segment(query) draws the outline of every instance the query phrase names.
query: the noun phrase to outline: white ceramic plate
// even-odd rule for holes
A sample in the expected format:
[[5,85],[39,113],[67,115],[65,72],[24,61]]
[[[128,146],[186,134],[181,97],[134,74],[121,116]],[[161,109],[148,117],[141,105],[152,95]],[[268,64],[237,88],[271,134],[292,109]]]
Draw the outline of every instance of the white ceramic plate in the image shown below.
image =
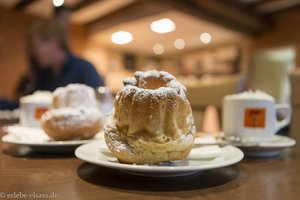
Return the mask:
[[111,154],[104,143],[99,141],[86,144],[79,147],[75,150],[75,154],[78,158],[90,163],[91,163],[105,167],[116,169],[126,172],[126,173],[144,176],[159,177],[169,177],[182,176],[192,174],[204,170],[212,169],[231,165],[236,163],[240,161],[243,157],[243,152],[237,148],[232,146],[221,147],[221,156],[209,158],[197,159],[188,159],[180,161],[171,162],[159,165],[145,165],[125,164],[119,163],[117,159]]
[[258,145],[256,146],[247,146],[239,145],[239,148],[243,151],[246,156],[255,157],[268,157],[277,156],[280,152],[282,149],[294,146],[296,143],[296,141],[292,138],[285,136],[279,135],[275,135],[268,141],[258,142]]
[[37,151],[56,152],[73,151],[79,146],[95,140],[101,140],[102,138],[103,133],[101,132],[96,135],[93,139],[87,140],[77,140],[61,141],[57,141],[51,140],[48,136],[41,128],[27,127],[19,125],[14,125],[10,126],[7,126],[3,129],[7,134],[2,137],[2,141],[9,144],[20,145],[30,146],[32,148]]

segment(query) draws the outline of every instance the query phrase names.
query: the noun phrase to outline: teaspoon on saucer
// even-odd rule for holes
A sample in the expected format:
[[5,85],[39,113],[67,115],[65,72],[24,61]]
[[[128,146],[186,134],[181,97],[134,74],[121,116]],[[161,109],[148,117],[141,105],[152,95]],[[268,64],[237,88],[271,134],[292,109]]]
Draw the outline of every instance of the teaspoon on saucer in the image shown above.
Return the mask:
[[224,141],[230,142],[232,146],[233,145],[239,147],[237,146],[247,147],[258,146],[259,144],[259,142],[255,141],[250,141],[242,138],[238,136],[234,136],[233,135],[229,136],[223,136],[222,139]]
[[221,147],[229,145],[232,145],[238,147],[252,147],[259,146],[259,142],[246,140],[237,136],[223,136],[222,139],[215,142],[209,143],[197,143],[193,145],[194,148],[199,147],[210,145],[217,145]]

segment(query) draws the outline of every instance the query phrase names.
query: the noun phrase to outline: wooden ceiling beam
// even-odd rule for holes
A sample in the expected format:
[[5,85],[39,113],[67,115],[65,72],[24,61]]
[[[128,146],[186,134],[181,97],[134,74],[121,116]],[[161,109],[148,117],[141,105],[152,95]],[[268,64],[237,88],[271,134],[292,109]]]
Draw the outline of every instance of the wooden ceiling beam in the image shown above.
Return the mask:
[[252,36],[256,35],[266,28],[270,23],[263,18],[261,18],[242,6],[229,0],[195,0],[137,0],[132,3],[87,24],[91,34],[112,26],[145,17],[157,14],[174,9],[204,20],[211,22],[223,27]]
[[231,3],[233,1],[219,0],[187,0],[183,1],[179,0],[161,0],[162,3],[170,5],[174,8],[178,10],[199,18],[206,20],[221,26],[233,30],[249,35],[255,35],[262,31],[266,27],[268,23],[262,19],[245,9],[244,10],[241,6],[237,6]]
[[81,0],[81,1],[74,5],[75,6],[70,7],[71,11],[77,11],[84,8],[85,7],[89,6],[95,3],[97,3],[101,1],[104,1],[102,0]]
[[296,7],[300,5],[300,0],[284,0],[268,1],[264,0],[261,4],[254,5],[256,6],[253,8],[258,14],[263,15],[268,15],[283,11],[288,9]]
[[20,1],[14,5],[13,9],[16,10],[20,10],[24,9],[28,6],[36,1],[37,0],[22,0]]
[[103,30],[112,26],[131,21],[157,14],[170,10],[170,6],[164,6],[164,4],[158,3],[156,1],[150,0],[137,0],[130,4],[104,16],[87,24],[89,28],[89,33],[92,34],[99,31]]

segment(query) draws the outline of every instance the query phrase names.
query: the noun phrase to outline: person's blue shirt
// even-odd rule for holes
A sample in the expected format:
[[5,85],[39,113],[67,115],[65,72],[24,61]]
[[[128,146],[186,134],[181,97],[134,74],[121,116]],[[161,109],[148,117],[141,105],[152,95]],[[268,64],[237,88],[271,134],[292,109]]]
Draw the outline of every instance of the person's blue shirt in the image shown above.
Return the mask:
[[103,78],[99,75],[93,65],[90,63],[69,53],[67,55],[67,60],[58,74],[54,74],[50,69],[49,71],[45,70],[39,74],[38,74],[34,89],[34,91],[39,90],[43,90],[54,91],[57,87],[65,86],[71,83],[78,83],[85,84],[91,87],[96,88],[100,86],[104,86],[104,82]]

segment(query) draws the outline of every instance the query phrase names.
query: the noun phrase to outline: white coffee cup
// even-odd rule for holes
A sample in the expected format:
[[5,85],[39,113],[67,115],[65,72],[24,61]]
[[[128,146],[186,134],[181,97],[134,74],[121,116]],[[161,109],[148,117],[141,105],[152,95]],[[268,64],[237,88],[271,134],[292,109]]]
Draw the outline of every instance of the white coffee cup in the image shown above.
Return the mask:
[[39,127],[40,127],[40,119],[44,112],[46,112],[50,108],[52,101],[52,92],[38,91],[31,95],[25,96],[20,99],[20,123],[22,126]]
[[[289,104],[276,104],[275,99],[271,96],[263,92],[259,91],[254,92],[250,91],[232,95],[228,95],[224,97],[223,102],[222,117],[222,121],[223,131],[225,135],[233,135],[248,139],[260,141],[267,140],[271,139],[280,129],[289,124],[290,120],[291,112]],[[283,114],[283,119],[279,121],[277,118],[277,113]]]

